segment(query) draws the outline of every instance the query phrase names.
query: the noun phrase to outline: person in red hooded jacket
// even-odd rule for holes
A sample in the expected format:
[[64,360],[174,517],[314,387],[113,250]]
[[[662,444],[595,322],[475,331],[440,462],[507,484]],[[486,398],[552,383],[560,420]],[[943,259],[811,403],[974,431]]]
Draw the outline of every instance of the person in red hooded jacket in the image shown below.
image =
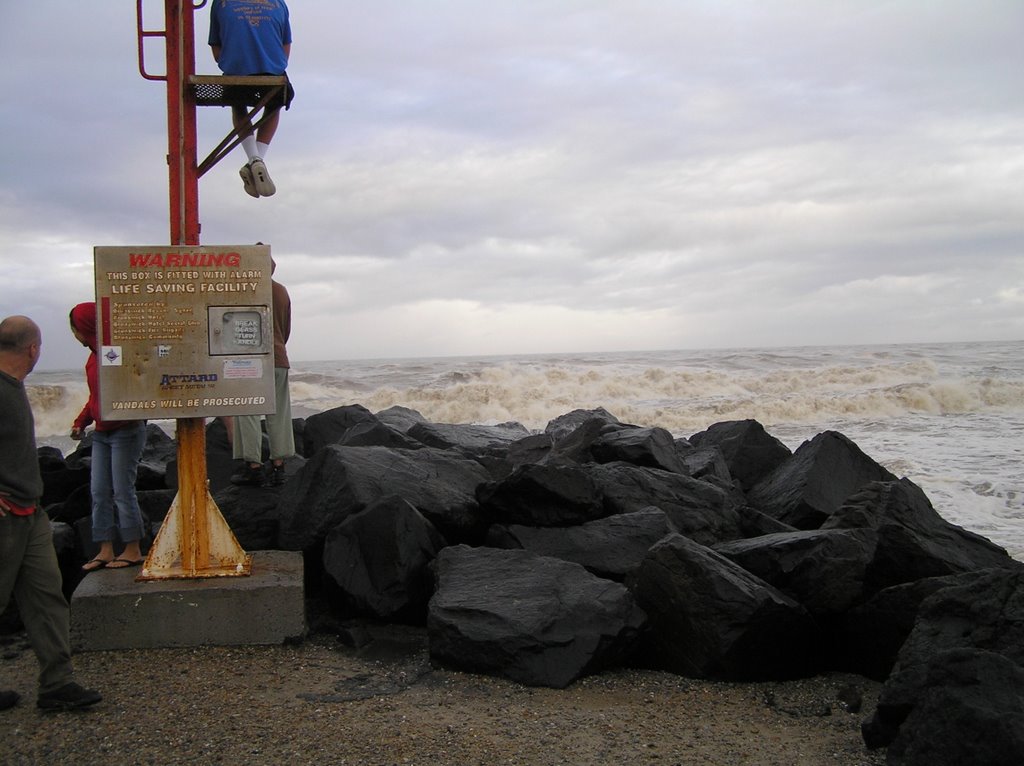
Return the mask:
[[[92,535],[99,548],[97,554],[82,567],[86,573],[104,568],[125,568],[140,565],[144,560],[139,543],[143,535],[143,521],[135,487],[138,465],[146,440],[146,424],[143,420],[121,421],[105,421],[100,419],[96,325],[96,305],[93,301],[75,305],[70,314],[71,330],[76,339],[91,350],[85,367],[90,399],[74,422],[71,433],[71,439],[82,440],[88,425],[93,424],[91,476],[92,516]],[[126,545],[118,556],[114,553],[115,532]]]

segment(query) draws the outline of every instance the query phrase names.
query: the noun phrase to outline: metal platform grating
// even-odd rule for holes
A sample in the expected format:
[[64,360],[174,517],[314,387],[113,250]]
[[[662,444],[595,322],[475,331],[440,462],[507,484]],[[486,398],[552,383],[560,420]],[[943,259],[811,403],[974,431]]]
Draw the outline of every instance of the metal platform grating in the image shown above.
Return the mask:
[[286,76],[261,76],[249,77],[227,76],[196,76],[189,78],[189,84],[196,106],[255,106],[269,96],[286,87],[288,82]]

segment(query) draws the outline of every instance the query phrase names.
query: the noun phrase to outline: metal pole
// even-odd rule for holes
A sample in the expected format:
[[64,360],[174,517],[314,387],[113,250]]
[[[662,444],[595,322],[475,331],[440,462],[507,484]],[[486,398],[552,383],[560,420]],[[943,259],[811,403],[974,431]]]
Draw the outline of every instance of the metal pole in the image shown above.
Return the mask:
[[[181,418],[176,421],[176,435],[178,443],[178,494],[148,555],[138,580],[201,577],[250,574],[251,558],[239,545],[209,493],[206,461],[205,418]],[[170,236],[172,246],[199,246],[196,104],[187,94],[189,79],[195,72],[194,9],[193,0],[165,0],[166,74],[167,93]],[[140,36],[142,31],[140,3]]]

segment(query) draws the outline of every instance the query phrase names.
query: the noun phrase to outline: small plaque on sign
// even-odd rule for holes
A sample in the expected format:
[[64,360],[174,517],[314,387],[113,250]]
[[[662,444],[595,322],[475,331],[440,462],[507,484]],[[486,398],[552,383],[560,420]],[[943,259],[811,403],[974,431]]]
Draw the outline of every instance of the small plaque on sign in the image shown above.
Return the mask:
[[100,357],[102,366],[121,366],[123,357],[121,346],[102,346]]
[[261,359],[229,359],[224,362],[223,378],[227,380],[257,379],[263,376],[263,363]]

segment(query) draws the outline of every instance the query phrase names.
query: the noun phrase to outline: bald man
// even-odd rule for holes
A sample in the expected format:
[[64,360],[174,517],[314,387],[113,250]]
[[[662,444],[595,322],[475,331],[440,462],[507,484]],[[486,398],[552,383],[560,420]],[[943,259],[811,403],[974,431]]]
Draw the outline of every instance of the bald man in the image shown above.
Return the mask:
[[[44,492],[34,434],[34,421],[23,381],[38,363],[41,347],[41,333],[35,322],[25,316],[11,316],[0,322],[0,611],[4,610],[13,592],[24,625],[40,666],[37,706],[45,710],[68,710],[92,705],[103,699],[98,692],[85,689],[74,681],[69,634],[69,608],[62,592],[62,580],[52,540],[52,532],[48,517],[37,505]],[[0,710],[13,707],[20,697],[15,691],[0,691]]]

